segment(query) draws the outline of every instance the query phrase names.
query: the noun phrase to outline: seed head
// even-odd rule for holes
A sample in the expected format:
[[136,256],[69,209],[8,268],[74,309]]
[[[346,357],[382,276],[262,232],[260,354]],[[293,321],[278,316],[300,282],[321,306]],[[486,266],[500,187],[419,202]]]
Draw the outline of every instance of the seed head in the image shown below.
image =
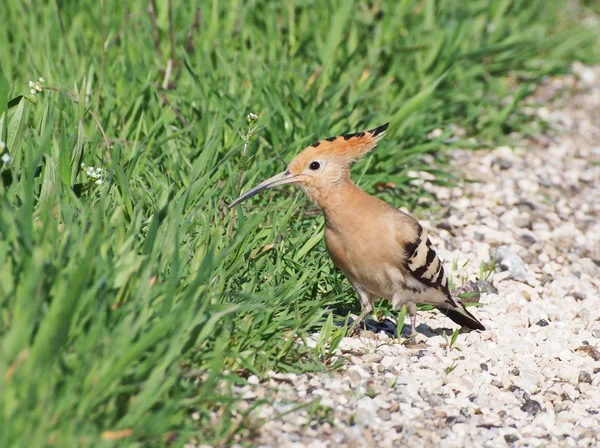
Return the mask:
[[258,120],[258,116],[257,115],[253,113],[249,113],[247,116],[248,123],[251,124],[252,124]]

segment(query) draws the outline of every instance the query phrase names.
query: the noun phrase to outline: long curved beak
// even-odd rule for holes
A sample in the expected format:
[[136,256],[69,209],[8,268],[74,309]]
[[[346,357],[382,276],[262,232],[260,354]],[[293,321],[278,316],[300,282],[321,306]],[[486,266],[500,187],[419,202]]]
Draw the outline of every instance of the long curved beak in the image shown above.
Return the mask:
[[262,183],[251,189],[238,198],[227,207],[231,208],[245,200],[263,191],[264,190],[286,184],[297,182],[297,176],[293,175],[288,171],[286,171],[276,175],[262,182]]

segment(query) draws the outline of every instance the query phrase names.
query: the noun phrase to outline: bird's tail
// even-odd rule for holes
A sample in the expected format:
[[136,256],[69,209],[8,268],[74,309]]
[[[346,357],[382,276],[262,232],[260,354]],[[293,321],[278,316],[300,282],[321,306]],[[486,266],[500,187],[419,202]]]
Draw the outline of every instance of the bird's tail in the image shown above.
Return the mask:
[[468,311],[463,304],[453,299],[436,308],[436,309],[456,323],[474,330],[480,330],[484,331],[485,327],[479,322],[479,320]]

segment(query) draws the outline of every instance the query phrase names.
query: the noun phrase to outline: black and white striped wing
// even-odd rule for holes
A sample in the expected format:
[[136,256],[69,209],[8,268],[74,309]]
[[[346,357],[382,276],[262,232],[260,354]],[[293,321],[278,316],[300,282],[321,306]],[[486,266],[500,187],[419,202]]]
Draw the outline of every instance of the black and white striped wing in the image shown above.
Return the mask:
[[485,327],[465,308],[463,304],[453,298],[450,293],[449,289],[448,280],[441,261],[432,246],[431,242],[424,231],[419,226],[418,237],[415,241],[405,244],[405,249],[407,257],[405,267],[411,275],[422,283],[443,293],[446,297],[445,302],[435,305],[438,310],[459,325],[478,330],[485,330]]
[[405,258],[404,267],[408,273],[423,284],[442,292],[446,298],[443,303],[430,303],[446,316],[459,325],[482,331],[486,329],[474,315],[469,312],[462,303],[452,297],[450,293],[448,280],[442,263],[434,249],[426,233],[418,223],[414,220],[407,222],[407,215],[403,214],[405,224],[401,233],[404,240],[404,251]]
[[447,297],[451,298],[449,290],[448,280],[442,263],[434,249],[426,233],[420,229],[419,235],[416,241],[406,244],[405,247],[407,257],[405,266],[410,273],[415,278],[427,286],[434,288],[444,293]]

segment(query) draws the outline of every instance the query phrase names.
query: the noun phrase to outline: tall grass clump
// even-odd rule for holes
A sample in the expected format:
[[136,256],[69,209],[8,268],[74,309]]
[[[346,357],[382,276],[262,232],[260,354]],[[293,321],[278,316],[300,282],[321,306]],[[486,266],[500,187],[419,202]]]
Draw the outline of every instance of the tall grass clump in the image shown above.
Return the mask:
[[[257,424],[232,389],[250,374],[328,369],[331,352],[323,339],[315,352],[303,344],[307,334],[326,325],[334,347],[343,333],[332,328],[331,309],[354,304],[353,294],[328,262],[321,241],[322,224],[303,197],[285,189],[257,199],[232,213],[224,206],[242,190],[281,169],[291,155],[314,140],[391,121],[390,132],[379,150],[355,170],[367,190],[383,182],[387,201],[412,206],[423,192],[410,187],[408,170],[429,170],[442,182],[451,181],[442,153],[455,147],[484,147],[513,132],[529,133],[528,121],[518,106],[544,76],[565,72],[573,60],[596,61],[597,34],[582,21],[590,13],[584,4],[554,0],[419,0],[356,2],[350,0],[204,1],[182,5],[154,0],[54,2],[4,0],[0,5],[0,245],[0,446],[181,446],[190,440],[221,445],[251,437]],[[432,140],[425,137],[435,129],[442,131]]]

